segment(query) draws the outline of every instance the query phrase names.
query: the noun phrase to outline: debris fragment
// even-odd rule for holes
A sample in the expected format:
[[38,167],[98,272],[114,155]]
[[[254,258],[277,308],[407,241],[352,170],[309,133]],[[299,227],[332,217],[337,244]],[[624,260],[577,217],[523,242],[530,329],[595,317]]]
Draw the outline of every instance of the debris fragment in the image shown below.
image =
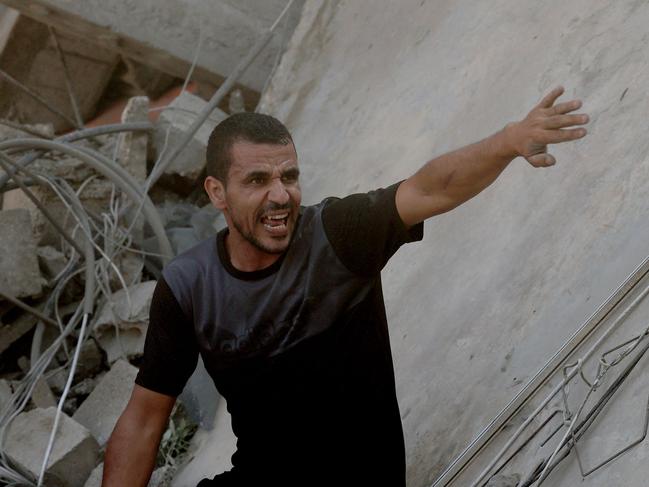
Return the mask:
[[[208,103],[193,94],[184,92],[172,102],[168,109],[162,112],[154,136],[154,145],[158,157],[164,152],[178,145],[198,115]],[[217,108],[195,134],[192,140],[167,169],[165,174],[179,176],[193,180],[200,174],[205,164],[205,152],[210,133],[219,122],[226,118],[226,114],[218,109]]]
[[82,404],[72,418],[87,428],[102,447],[106,444],[119,417],[125,408],[129,400],[137,373],[137,369],[126,361],[120,360],[114,364],[110,370],[103,378],[94,390]]
[[[47,466],[44,485],[59,485],[63,487],[81,487],[95,465],[99,454],[99,446],[88,430],[65,414],[61,414],[57,432]],[[47,409],[37,408],[27,412],[19,414],[10,425],[6,439],[5,448],[5,453],[27,471],[32,474],[34,478],[38,478],[49,441],[57,409],[52,407]]]
[[142,354],[148,321],[148,312],[156,281],[147,281],[130,287],[126,290],[120,290],[113,294],[111,299],[104,305],[95,323],[94,333],[97,340],[106,353],[108,362],[112,363],[122,357],[127,358],[132,358]]
[[36,251],[36,244],[33,233],[31,219],[29,211],[25,209],[1,210],[0,213],[0,259],[0,292],[15,297],[24,297],[40,295],[42,288],[42,278],[40,273]]

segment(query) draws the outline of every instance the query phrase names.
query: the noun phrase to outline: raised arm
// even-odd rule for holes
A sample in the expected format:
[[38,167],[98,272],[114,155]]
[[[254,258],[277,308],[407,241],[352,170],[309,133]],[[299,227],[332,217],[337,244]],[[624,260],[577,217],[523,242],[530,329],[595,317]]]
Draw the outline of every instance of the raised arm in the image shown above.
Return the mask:
[[108,443],[105,456],[102,487],[145,487],[148,483],[154,467],[160,441],[176,398],[155,392],[135,384],[129,403],[118,421]]
[[547,152],[547,145],[580,139],[586,135],[586,128],[568,128],[588,123],[587,114],[569,114],[581,107],[581,101],[577,100],[554,104],[564,91],[563,87],[558,87],[553,90],[520,121],[508,124],[504,129],[482,140],[431,160],[416,173],[400,185],[396,195],[396,203],[399,214],[406,225],[411,226],[433,216],[450,210],[476,195],[492,183],[514,158],[522,155],[533,167],[546,167],[555,164],[555,158]]

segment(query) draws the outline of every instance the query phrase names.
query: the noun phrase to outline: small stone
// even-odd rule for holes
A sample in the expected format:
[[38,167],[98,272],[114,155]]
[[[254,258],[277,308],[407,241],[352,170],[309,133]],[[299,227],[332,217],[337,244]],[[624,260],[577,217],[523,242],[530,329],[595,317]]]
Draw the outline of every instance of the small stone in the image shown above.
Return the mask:
[[81,381],[73,386],[70,390],[70,396],[87,396],[92,393],[96,386],[97,382],[95,379],[90,378],[86,378]]
[[[44,485],[59,485],[63,487],[75,487],[82,486],[95,465],[99,455],[99,446],[87,429],[66,415],[62,413],[60,419],[57,432],[47,467]],[[4,451],[7,455],[35,477],[38,477],[49,440],[56,413],[56,407],[44,409],[38,408],[28,412],[19,414],[10,424]]]
[[123,360],[119,360],[113,366],[75,413],[72,418],[87,427],[102,447],[106,444],[117,421],[128,403],[134,384],[138,369]]

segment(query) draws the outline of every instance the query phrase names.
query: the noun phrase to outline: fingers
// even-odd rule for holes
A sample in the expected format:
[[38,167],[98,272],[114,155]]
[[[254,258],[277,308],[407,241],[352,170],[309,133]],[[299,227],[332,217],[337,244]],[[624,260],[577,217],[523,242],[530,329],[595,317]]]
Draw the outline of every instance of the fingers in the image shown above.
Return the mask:
[[580,108],[582,104],[581,100],[571,100],[571,101],[560,103],[550,108],[551,113],[555,115],[565,114]]
[[575,114],[571,115],[558,115],[547,118],[544,124],[544,128],[549,129],[559,129],[572,126],[578,125],[582,125],[588,123],[589,119],[588,115],[584,114]]
[[544,108],[548,108],[552,107],[552,106],[559,96],[561,96],[564,92],[564,86],[558,86],[548,93],[541,101],[537,106]]
[[570,141],[579,139],[584,137],[587,133],[586,128],[578,128],[576,129],[568,129],[550,130],[546,131],[545,141],[542,141],[546,144],[558,143]]
[[556,159],[550,154],[546,153],[537,154],[526,158],[526,159],[532,166],[537,167],[546,167],[554,165],[556,163]]

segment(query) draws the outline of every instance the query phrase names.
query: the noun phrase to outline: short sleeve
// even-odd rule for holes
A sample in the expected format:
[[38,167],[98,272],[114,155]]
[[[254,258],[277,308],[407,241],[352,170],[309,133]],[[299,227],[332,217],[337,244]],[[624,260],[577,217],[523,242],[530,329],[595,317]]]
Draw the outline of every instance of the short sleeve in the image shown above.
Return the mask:
[[149,323],[145,341],[143,359],[135,383],[147,389],[174,397],[180,394],[196,366],[198,358],[198,349],[193,330],[193,324],[187,319],[173,293],[165,280],[161,277],[156,286],[152,299],[149,316]]
[[389,187],[365,193],[354,194],[341,199],[330,199],[323,208],[322,217],[325,232],[337,256],[348,269],[360,275],[370,276],[380,272],[390,258],[403,244],[421,240],[423,236],[423,222],[408,229],[397,212],[395,197],[400,182]]

